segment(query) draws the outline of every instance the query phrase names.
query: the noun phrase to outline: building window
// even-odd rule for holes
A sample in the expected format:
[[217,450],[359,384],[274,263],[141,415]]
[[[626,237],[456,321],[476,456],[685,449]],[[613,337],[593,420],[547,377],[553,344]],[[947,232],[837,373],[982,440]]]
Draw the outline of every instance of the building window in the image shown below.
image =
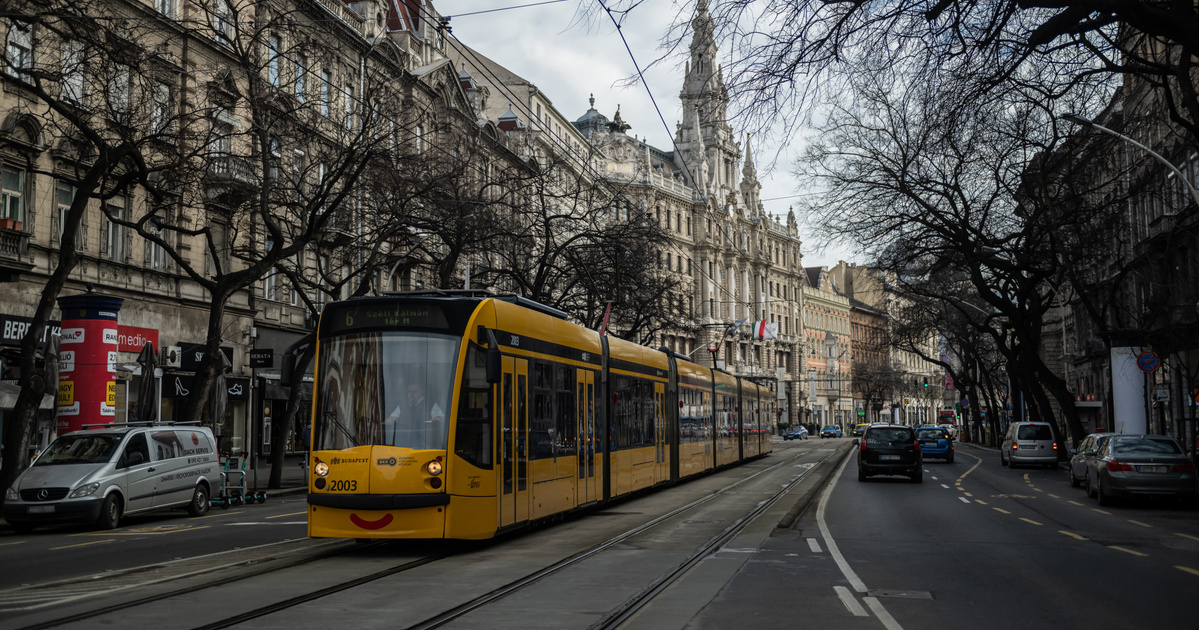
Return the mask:
[[268,188],[272,189],[277,187],[280,173],[281,151],[279,142],[277,138],[271,138],[269,146],[270,157],[268,159],[267,184]]
[[[264,279],[264,298],[272,301],[276,300],[277,294],[277,268],[272,267]],[[266,246],[266,251],[269,252],[273,250],[274,244],[273,239],[267,239]]]
[[62,235],[67,221],[67,217],[74,200],[76,189],[73,185],[61,181],[56,183],[56,223],[53,227],[54,243],[62,244]]
[[27,27],[10,22],[7,46],[7,60],[9,67],[13,69],[18,79],[26,82],[30,81],[31,77],[28,71],[32,68],[33,63],[32,54],[32,41],[31,32]]
[[171,18],[175,18],[175,0],[157,0],[156,3],[157,10],[166,17]]
[[25,171],[5,166],[0,171],[0,219],[9,219],[20,222],[24,220],[24,211],[23,196],[25,177]]
[[296,98],[301,103],[306,102],[306,72],[307,60],[304,54],[297,55],[295,68],[296,72],[295,80]]
[[331,86],[331,74],[328,70],[324,70],[321,75],[322,79],[320,98],[320,114],[326,117],[330,116]]
[[[147,266],[152,269],[160,271],[164,270],[166,266],[166,255],[163,246],[149,239],[147,243],[146,258]],[[158,219],[152,219],[147,225],[149,232],[159,238],[163,238],[165,232],[161,226]],[[166,209],[164,209],[162,214],[166,215]]]
[[213,29],[217,35],[217,39],[226,42],[232,38],[233,26],[231,19],[231,11],[227,0],[216,0],[215,5],[213,9],[212,24]]
[[281,51],[282,45],[280,35],[271,35],[269,39],[269,52],[270,58],[268,64],[268,78],[269,82],[272,86],[279,87],[281,80]]
[[125,239],[125,231],[123,226],[115,221],[126,219],[125,197],[121,196],[108,200],[105,204],[108,219],[107,234],[105,241],[105,249],[108,259],[115,262],[124,262],[126,254]]
[[415,131],[415,135],[416,153],[419,154],[423,153],[423,135],[424,131],[422,125],[417,125]]
[[346,130],[351,131],[354,129],[354,115],[355,105],[354,88],[348,84],[345,89],[344,98],[344,121]]
[[156,82],[153,87],[152,128],[155,133],[161,133],[167,131],[169,127],[171,119],[171,87],[168,83]]
[[84,50],[82,41],[64,41],[61,53],[61,96],[65,101],[77,104],[83,100]]

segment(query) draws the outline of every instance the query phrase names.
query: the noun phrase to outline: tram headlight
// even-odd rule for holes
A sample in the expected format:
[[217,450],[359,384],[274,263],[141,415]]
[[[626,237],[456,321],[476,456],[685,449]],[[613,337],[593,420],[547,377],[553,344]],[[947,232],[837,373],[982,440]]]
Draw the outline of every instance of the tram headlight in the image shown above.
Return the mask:
[[318,461],[314,467],[314,472],[320,477],[326,477],[329,472],[329,468],[328,464],[322,461]]
[[429,474],[433,476],[437,476],[441,474],[443,470],[442,463],[438,460],[433,460],[426,465],[426,469]]

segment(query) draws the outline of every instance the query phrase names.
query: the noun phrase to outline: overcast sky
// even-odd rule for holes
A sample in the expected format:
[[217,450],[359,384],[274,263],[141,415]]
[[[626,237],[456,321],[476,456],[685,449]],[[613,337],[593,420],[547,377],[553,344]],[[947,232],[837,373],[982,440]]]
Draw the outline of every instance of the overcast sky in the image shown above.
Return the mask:
[[[633,126],[627,133],[646,139],[652,146],[672,151],[671,139],[682,115],[679,98],[684,72],[685,55],[645,69],[665,54],[661,41],[682,7],[694,11],[693,0],[644,0],[623,22],[619,33],[610,19],[583,24],[578,13],[579,4],[596,0],[571,0],[514,8],[546,1],[542,0],[434,0],[433,4],[442,15],[451,16],[452,36],[537,86],[566,118],[576,120],[589,109],[588,97],[594,93],[596,109],[611,120],[619,104],[623,121]],[[763,173],[765,163],[775,152],[775,147],[752,145],[767,214],[785,216],[790,205],[799,206],[804,197],[789,173],[790,164],[780,163],[770,173]],[[850,256],[844,252],[818,252],[811,250],[816,239],[804,233],[802,228],[804,266],[831,265]],[[636,73],[635,62],[645,71],[646,82],[653,94],[653,101],[643,84],[625,88],[617,84]],[[743,145],[745,136],[734,127]]]

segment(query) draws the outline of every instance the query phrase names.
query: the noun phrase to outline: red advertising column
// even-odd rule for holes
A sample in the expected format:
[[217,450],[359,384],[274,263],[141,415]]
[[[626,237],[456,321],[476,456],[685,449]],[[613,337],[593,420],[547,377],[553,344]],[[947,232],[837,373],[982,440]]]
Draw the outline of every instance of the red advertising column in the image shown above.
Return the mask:
[[81,429],[86,425],[113,423],[115,414],[115,376],[119,339],[117,318],[124,299],[90,294],[61,297],[57,299],[62,315],[59,388],[57,414],[57,430],[59,434]]

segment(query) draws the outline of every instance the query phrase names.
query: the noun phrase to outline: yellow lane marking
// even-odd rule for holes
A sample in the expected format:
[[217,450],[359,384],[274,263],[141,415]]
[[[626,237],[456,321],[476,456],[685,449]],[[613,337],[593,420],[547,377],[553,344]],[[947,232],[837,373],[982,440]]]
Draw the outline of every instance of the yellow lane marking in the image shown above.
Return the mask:
[[0,543],[0,546],[9,546],[19,544],[23,544],[29,541],[27,541],[21,540],[23,541],[17,541],[2,543]]
[[1027,522],[1034,525],[1042,525],[1042,523],[1027,518],[1021,517],[1020,520]]
[[975,503],[976,502],[983,505],[987,505],[987,503],[986,502],[981,500],[975,499]]
[[1033,485],[1030,479],[1030,473],[1024,473],[1023,478],[1026,484],[1033,486]]
[[982,458],[976,456],[972,454],[963,452],[962,454],[973,458],[977,460],[975,465],[971,467],[964,473],[959,477],[956,483],[960,485],[961,481],[963,480],[978,467],[982,464]]
[[1199,571],[1193,568],[1182,566],[1176,565],[1175,568],[1195,575],[1199,576]]
[[1068,500],[1067,502],[1076,506],[1083,506],[1083,504],[1072,500]]
[[1133,550],[1118,546],[1109,546],[1109,548],[1125,552],[1134,555],[1142,557],[1147,557],[1148,554],[1141,553]]
[[1107,515],[1111,515],[1111,513],[1100,509],[1095,508],[1091,508],[1095,511],[1099,513]]
[[1088,539],[1084,537],[1075,533],[1063,530],[1059,530],[1059,533],[1061,533],[1081,541],[1085,541]]
[[66,549],[85,546],[97,544],[114,542],[116,539],[110,539],[106,540],[101,540],[78,544],[59,547],[51,548],[51,550],[57,550]]
[[1058,499],[1061,498],[1057,495],[1053,494],[1047,494],[1052,498]]
[[1154,527],[1152,525],[1142,522],[1134,520],[1129,519],[1128,522],[1148,528]]
[[968,492],[964,492],[964,495],[968,497],[972,497],[973,496],[972,493]]
[[993,509],[1002,513],[1006,514],[1010,514],[1012,513],[1008,511],[997,507],[994,507]]
[[303,511],[286,514],[278,515],[265,517],[266,519],[270,519],[290,516],[305,515],[307,514],[307,510]]
[[1184,537],[1185,538],[1196,541],[1199,541],[1199,537],[1181,533],[1175,533],[1176,536]]
[[1043,490],[1034,486],[1031,488],[1038,492],[1044,492]]

